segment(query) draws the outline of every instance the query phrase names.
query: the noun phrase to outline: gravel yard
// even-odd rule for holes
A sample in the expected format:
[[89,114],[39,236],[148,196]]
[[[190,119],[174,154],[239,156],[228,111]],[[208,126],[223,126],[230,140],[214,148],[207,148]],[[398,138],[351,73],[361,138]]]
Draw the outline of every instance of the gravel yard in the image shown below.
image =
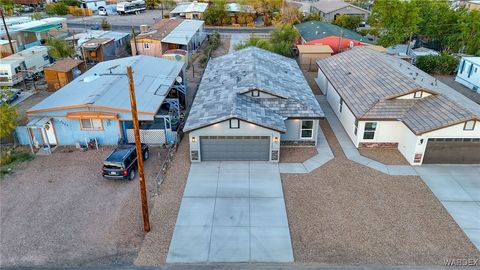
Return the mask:
[[280,150],[280,162],[285,163],[301,163],[316,155],[318,153],[315,147],[281,147]]
[[409,164],[405,159],[403,155],[396,149],[392,149],[388,148],[389,149],[371,148],[363,148],[359,149],[360,154],[371,159],[378,161],[384,164],[391,165],[409,165]]
[[[106,180],[101,177],[100,172],[102,162],[111,151],[107,146],[97,151],[80,152],[74,149],[61,148],[49,156],[39,156],[0,182],[0,213],[1,221],[0,258],[1,266],[31,266],[35,265],[50,266],[77,266],[120,265],[132,263],[136,256],[144,236],[138,187],[138,177],[132,182],[120,180]],[[149,192],[153,190],[153,179],[166,153],[166,149],[150,148],[151,157],[145,164]]]
[[165,178],[162,184],[159,188],[159,195],[154,197],[154,202],[150,217],[151,227],[151,231],[146,235],[137,259],[135,260],[135,264],[144,265],[152,265],[165,263],[168,250],[175,225],[179,209],[190,167],[188,136],[186,134],[180,145],[178,151],[174,154],[174,158],[171,166],[168,170]]
[[457,258],[478,258],[480,254],[475,248],[443,207],[418,176],[389,176],[346,159],[327,122],[321,121],[322,128],[335,156],[333,160],[309,174],[282,174],[282,179],[294,252],[295,262],[314,262],[340,264],[444,265],[444,259]]

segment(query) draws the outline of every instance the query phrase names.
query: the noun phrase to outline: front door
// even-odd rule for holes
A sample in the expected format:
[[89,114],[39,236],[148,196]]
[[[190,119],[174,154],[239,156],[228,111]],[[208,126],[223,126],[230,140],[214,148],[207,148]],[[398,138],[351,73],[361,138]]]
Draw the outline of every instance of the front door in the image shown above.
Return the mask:
[[56,135],[54,129],[54,127],[51,120],[44,125],[45,132],[48,139],[49,144],[52,145],[57,145],[57,140]]

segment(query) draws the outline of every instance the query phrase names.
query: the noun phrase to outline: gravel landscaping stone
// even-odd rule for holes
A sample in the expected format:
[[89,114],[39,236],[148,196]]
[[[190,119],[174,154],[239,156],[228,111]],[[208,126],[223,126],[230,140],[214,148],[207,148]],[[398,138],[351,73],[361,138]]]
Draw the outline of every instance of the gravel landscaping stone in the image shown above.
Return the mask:
[[315,147],[281,147],[280,150],[280,162],[283,163],[301,163],[305,161],[318,154],[318,153]]
[[409,164],[405,159],[403,155],[396,149],[384,148],[360,148],[359,151],[361,155],[382,163],[386,165],[409,165]]
[[[180,143],[178,150],[174,155],[173,162],[167,171],[166,176],[162,184],[159,188],[159,195],[154,197],[154,205],[150,215],[151,231],[145,237],[140,252],[134,263],[140,265],[154,265],[166,263],[165,262],[168,251],[179,209],[190,167],[189,154],[189,148],[188,139],[185,139]],[[189,136],[185,135],[186,138]]]
[[293,246],[295,261],[300,263],[315,262],[337,264],[444,265],[446,259],[457,258],[479,258],[480,254],[422,180],[416,176],[390,176],[348,160],[344,155],[334,135],[327,122],[323,120],[321,126],[334,153],[335,158],[309,174],[281,174]]
[[[134,181],[118,180],[106,180],[101,176],[100,171],[103,161],[113,148],[101,146],[100,150],[91,150],[84,152],[75,149],[71,152],[61,148],[49,156],[38,156],[33,160],[25,164],[13,174],[0,181],[0,210],[1,224],[0,247],[0,266],[81,266],[118,265],[130,264],[135,259],[144,236],[139,195],[138,175]],[[150,148],[150,159],[145,162],[145,172],[149,191],[153,190],[153,180],[167,150],[160,148]]]

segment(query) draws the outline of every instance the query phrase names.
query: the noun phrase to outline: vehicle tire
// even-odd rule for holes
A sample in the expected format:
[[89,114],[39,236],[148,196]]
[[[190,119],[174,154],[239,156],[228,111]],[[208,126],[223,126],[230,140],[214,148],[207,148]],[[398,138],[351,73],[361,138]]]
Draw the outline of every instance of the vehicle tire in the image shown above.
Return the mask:
[[129,180],[131,181],[135,179],[136,175],[136,173],[134,169],[133,168],[130,172],[129,176]]
[[149,157],[149,152],[150,151],[146,150],[143,155],[143,160],[146,161]]

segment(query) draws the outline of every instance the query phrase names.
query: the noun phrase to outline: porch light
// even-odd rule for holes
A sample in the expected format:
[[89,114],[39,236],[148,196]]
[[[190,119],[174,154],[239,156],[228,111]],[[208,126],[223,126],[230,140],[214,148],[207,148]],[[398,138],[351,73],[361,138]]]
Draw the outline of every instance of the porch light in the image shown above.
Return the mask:
[[196,142],[196,138],[195,137],[191,137],[193,138],[191,139],[193,143]]
[[424,143],[424,139],[420,139],[419,144],[420,145],[422,145]]
[[278,143],[279,142],[279,138],[278,137],[274,137],[273,139],[274,143]]

